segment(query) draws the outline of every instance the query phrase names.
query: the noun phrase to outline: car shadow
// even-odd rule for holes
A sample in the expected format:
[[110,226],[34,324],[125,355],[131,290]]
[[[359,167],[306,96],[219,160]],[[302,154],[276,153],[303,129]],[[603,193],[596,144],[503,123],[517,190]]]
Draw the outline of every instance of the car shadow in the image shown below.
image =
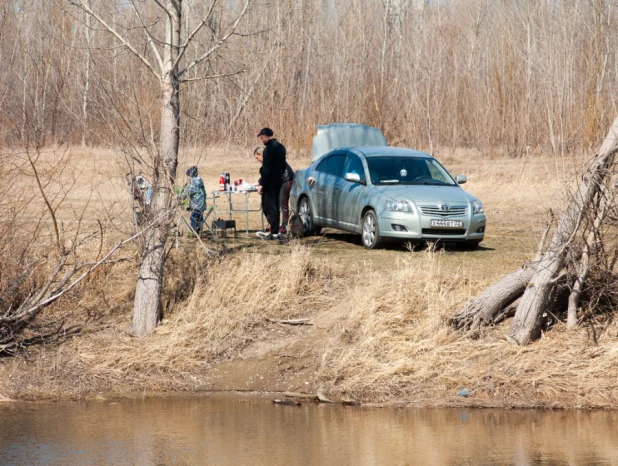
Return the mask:
[[[443,250],[447,252],[471,252],[494,251],[494,249],[481,244],[475,249],[471,251],[463,249],[461,243],[450,241],[434,243],[424,242],[411,242],[385,241],[379,248],[383,250],[402,251],[408,251],[417,252],[427,250],[430,244],[435,244],[436,250]],[[331,230],[326,230],[320,235],[312,237],[314,241],[318,240],[321,243],[328,244],[343,243],[363,247],[360,234],[342,232]]]
[[328,230],[321,233],[323,241],[328,241],[343,242],[356,245],[362,246],[361,238],[360,235],[349,233],[333,231],[328,231]]

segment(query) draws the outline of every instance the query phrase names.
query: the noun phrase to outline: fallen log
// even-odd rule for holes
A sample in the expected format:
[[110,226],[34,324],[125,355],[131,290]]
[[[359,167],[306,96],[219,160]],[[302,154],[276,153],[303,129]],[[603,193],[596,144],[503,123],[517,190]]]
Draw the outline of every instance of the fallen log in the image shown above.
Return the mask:
[[300,406],[303,404],[297,401],[275,399],[271,401],[274,404],[289,406]]
[[315,395],[299,393],[289,392],[284,392],[284,396],[288,398],[303,399],[309,400],[318,403],[337,403],[329,399],[319,392]]
[[319,400],[318,396],[313,394],[307,394],[295,392],[285,392],[284,395],[285,397],[292,398],[303,399],[318,402]]
[[287,398],[302,399],[312,401],[316,403],[324,403],[341,404],[345,406],[356,406],[362,404],[355,400],[348,400],[334,401],[329,399],[320,392],[314,395],[310,394],[299,393],[293,392],[285,392],[284,395]]
[[494,319],[493,324],[497,324],[507,319],[508,318],[512,318],[515,314],[518,305],[521,298],[519,298],[502,310]]
[[535,265],[542,257],[544,244],[553,222],[553,212],[550,211],[551,217],[541,237],[535,258],[518,270],[507,275],[476,297],[468,301],[464,307],[450,319],[450,323],[457,329],[476,331],[483,327],[496,324],[515,312],[513,308],[519,301],[525,289],[527,283],[535,272]]

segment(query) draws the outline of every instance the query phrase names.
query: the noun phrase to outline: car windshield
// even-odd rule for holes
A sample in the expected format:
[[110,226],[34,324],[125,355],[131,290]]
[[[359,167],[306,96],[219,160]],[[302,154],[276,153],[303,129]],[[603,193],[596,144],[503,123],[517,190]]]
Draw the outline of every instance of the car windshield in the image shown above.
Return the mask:
[[368,157],[367,162],[370,174],[371,180],[374,185],[389,185],[393,184],[408,185],[447,185],[452,186],[457,184],[448,172],[435,159],[431,158],[396,156],[390,157],[380,156],[378,157]]

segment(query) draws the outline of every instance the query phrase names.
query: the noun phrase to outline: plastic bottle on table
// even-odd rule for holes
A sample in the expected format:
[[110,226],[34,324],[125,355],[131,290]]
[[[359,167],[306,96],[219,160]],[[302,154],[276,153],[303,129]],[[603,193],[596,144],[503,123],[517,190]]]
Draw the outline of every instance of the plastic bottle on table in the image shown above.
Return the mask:
[[225,173],[222,173],[219,180],[219,187],[220,191],[225,191]]

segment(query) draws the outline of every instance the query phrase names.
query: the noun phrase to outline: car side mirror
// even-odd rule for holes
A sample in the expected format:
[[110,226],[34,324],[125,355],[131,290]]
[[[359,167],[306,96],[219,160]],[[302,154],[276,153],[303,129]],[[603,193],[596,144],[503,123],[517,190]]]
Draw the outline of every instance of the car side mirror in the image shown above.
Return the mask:
[[350,173],[346,173],[344,177],[345,180],[351,182],[361,183],[361,179],[359,174],[358,173],[348,172]]
[[456,181],[459,185],[464,184],[467,182],[467,177],[464,175],[457,175],[456,177]]

